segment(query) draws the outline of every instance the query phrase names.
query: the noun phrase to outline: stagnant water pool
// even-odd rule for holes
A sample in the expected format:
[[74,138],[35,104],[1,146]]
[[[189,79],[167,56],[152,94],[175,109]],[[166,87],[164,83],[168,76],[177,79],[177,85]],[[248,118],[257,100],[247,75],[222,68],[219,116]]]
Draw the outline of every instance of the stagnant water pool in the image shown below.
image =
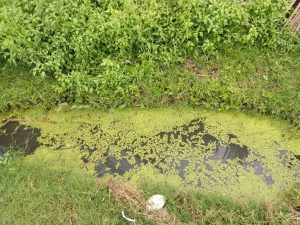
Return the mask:
[[62,111],[46,111],[35,109],[22,112],[15,112],[2,117],[0,127],[0,156],[5,154],[10,149],[19,149],[32,158],[40,152],[57,152],[68,151],[68,157],[76,159],[80,157],[81,162],[78,166],[95,172],[99,177],[112,176],[121,176],[129,180],[138,173],[141,179],[147,179],[149,171],[154,174],[164,174],[167,180],[176,177],[181,186],[199,188],[205,190],[216,190],[221,191],[225,194],[234,194],[238,196],[266,196],[273,197],[299,180],[300,160],[300,148],[299,131],[294,130],[286,124],[263,117],[252,117],[237,113],[229,113],[211,112],[198,109],[179,107],[172,108],[145,110],[124,110],[105,112],[94,110],[76,110],[66,109]]

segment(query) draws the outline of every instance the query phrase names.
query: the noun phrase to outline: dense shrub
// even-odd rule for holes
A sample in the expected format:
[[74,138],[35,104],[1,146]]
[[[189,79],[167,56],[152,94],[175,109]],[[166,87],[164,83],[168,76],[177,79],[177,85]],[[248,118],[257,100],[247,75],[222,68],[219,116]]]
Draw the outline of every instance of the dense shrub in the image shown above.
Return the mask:
[[[246,46],[273,49],[291,49],[299,42],[298,38],[292,37],[287,29],[282,30],[289,1],[285,0],[71,0],[1,0],[0,5],[0,60],[5,60],[30,67],[35,75],[56,78],[55,91],[71,102],[94,104],[100,107],[129,106],[154,106],[167,104],[171,102],[179,103],[183,102],[215,109],[244,109],[272,115],[290,120],[299,126],[299,105],[295,99],[299,99],[298,90],[287,85],[282,80],[274,81],[259,77],[253,72],[245,71],[245,74],[252,74],[255,78],[235,77],[238,73],[236,67],[239,63],[237,58],[230,72],[232,79],[225,82],[221,72],[219,79],[204,78],[200,81],[193,75],[176,71],[176,66],[190,58],[196,58],[205,55],[216,55],[228,48],[242,48]],[[256,86],[251,89],[239,85],[254,80]],[[283,66],[281,73],[288,77],[288,71],[283,70],[289,66]],[[272,94],[266,93],[268,83]],[[281,92],[273,88],[281,85]],[[264,76],[276,76],[275,72]],[[259,90],[258,83],[263,83]],[[252,59],[247,59],[249,65]],[[266,67],[273,67],[272,63]]]
[[25,63],[33,68],[36,74],[53,74],[57,75],[79,73],[94,75],[102,73],[101,65],[108,59],[113,59],[121,66],[125,63],[147,61],[153,61],[161,64],[168,65],[178,62],[200,50],[210,54],[226,45],[234,45],[241,44],[274,47],[283,46],[287,44],[280,30],[282,25],[287,1],[283,0],[250,0],[246,1],[230,0],[71,0],[54,1],[50,0],[6,0],[1,6],[0,17],[1,21],[0,32],[1,53],[9,60]]

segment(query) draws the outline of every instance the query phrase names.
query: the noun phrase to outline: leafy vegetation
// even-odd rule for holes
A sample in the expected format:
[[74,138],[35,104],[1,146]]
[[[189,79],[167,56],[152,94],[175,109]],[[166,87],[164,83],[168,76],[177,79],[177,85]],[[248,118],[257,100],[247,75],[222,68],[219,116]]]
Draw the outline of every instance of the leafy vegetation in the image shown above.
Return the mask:
[[[74,102],[78,104],[87,104],[101,108],[130,106],[147,107],[166,105],[172,103],[182,103],[217,109],[236,109],[267,114],[286,119],[299,127],[299,59],[299,36],[290,34],[288,30],[282,30],[287,4],[286,0],[267,1],[263,0],[239,1],[228,0],[224,1],[217,0],[159,1],[153,0],[137,1],[127,0],[109,1],[88,0],[60,1],[5,0],[0,3],[0,55],[6,69],[1,69],[1,101],[0,110],[5,110],[15,106],[23,106],[40,102],[51,106],[60,101]],[[8,88],[15,84],[12,80],[21,85],[14,91]],[[251,50],[262,46],[263,50]],[[233,46],[240,50],[232,51]]]
[[[300,64],[300,53],[273,52],[265,49],[260,50],[245,48],[226,50],[213,57],[202,55],[189,60],[171,69],[157,70],[151,66],[129,65],[123,70],[115,64],[108,64],[105,72],[106,76],[99,78],[87,77],[78,72],[74,78],[63,76],[56,81],[52,78],[33,77],[30,70],[23,67],[7,64],[0,69],[0,94],[1,98],[0,107],[1,112],[16,107],[27,107],[33,104],[41,104],[47,107],[53,107],[58,103],[67,102],[71,104],[86,104],[98,108],[121,107],[159,107],[174,104],[187,104],[211,109],[224,110],[239,110],[249,113],[258,113],[271,115],[276,118],[286,119],[299,128],[300,120],[299,116],[300,108]],[[97,93],[88,89],[92,86],[98,88]]]
[[[98,180],[93,176],[87,174],[84,169],[80,169],[69,164],[59,157],[55,157],[55,163],[50,158],[39,161],[32,161],[13,156],[0,163],[0,180],[1,184],[0,191],[0,224],[122,224],[126,221],[122,218],[121,211],[125,210],[126,214],[137,219],[139,224],[159,224],[142,215],[136,208],[130,206],[128,201],[116,198],[110,190],[107,182]],[[192,191],[188,192],[170,185],[162,185],[145,180],[137,185],[145,197],[150,196],[158,192],[167,197],[166,207],[169,213],[174,214],[181,223],[190,224],[291,224],[298,221],[295,213],[291,210],[296,206],[300,196],[298,189],[292,190],[285,196],[281,196],[283,201],[276,203],[261,203],[255,202],[251,203],[239,202],[234,201],[225,196],[221,196]]]
[[[5,80],[15,76],[20,80],[26,79],[30,82],[41,84],[45,82],[45,77],[51,77],[55,92],[68,102],[82,103],[100,107],[135,106],[147,107],[167,104],[171,102],[181,102],[213,108],[224,109],[242,109],[264,113],[287,119],[299,126],[299,110],[297,90],[299,74],[294,70],[298,64],[293,56],[286,55],[283,66],[277,60],[281,53],[270,55],[269,49],[258,58],[269,57],[268,64],[256,61],[259,65],[255,72],[250,57],[246,58],[248,65],[236,65],[239,59],[230,57],[237,52],[221,54],[222,60],[233,60],[229,67],[222,69],[212,65],[219,73],[218,79],[207,77],[198,81],[195,76],[178,69],[178,64],[183,64],[192,59],[196,64],[213,55],[220,58],[220,52],[237,45],[244,52],[244,46],[272,48],[298,51],[299,37],[289,34],[288,30],[281,30],[287,10],[287,1],[283,0],[270,1],[254,0],[244,2],[231,0],[221,1],[217,0],[203,1],[194,0],[182,1],[158,1],[154,0],[138,1],[127,0],[109,1],[88,0],[56,1],[6,0],[0,4],[0,51],[2,60],[27,67],[22,74],[27,73],[26,78],[22,77],[19,72],[10,74],[1,71],[2,76],[7,76],[2,83],[6,87]],[[22,99],[7,103],[5,95],[0,109],[10,108],[6,105],[18,105]],[[45,95],[32,98],[30,93],[27,100],[34,102],[38,99],[44,99]],[[288,70],[297,77],[293,79],[296,83],[289,82]],[[35,85],[36,93],[47,92],[44,88],[38,91]],[[247,86],[245,82],[251,82],[252,89]],[[32,78],[29,74],[36,74],[38,78]],[[219,62],[210,58],[209,62]],[[53,90],[47,90],[52,96]],[[246,56],[242,53],[241,60]],[[52,89],[49,84],[47,89]]]
[[46,0],[40,1],[22,0],[20,1],[10,1],[1,7],[0,15],[1,21],[0,33],[1,53],[9,60],[15,62],[20,61],[33,68],[35,74],[43,75],[50,74],[57,76],[68,75],[76,77],[78,72],[82,75],[107,76],[103,71],[112,63],[122,68],[128,62],[140,64],[157,63],[164,65],[169,65],[179,62],[199,51],[208,53],[212,53],[226,45],[248,45],[267,46],[272,48],[281,47],[291,47],[294,40],[290,40],[291,36],[285,38],[285,32],[280,32],[287,9],[287,1],[283,0],[269,1],[255,0],[244,2],[230,0],[222,1],[218,0],[202,1],[195,0],[181,1],[163,1],[149,0],[141,1],[123,0],[113,1],[109,0],[101,1],[94,0],[56,1],[55,2]]
[[55,82],[52,78],[45,78],[35,77],[31,75],[31,70],[24,66],[18,65],[6,64],[0,61],[0,112],[4,112],[10,110],[18,108],[25,108],[30,107],[34,105],[41,104],[51,107],[57,102],[58,102],[59,98],[57,94],[53,93],[53,86]]
[[126,63],[132,63],[140,65],[158,63],[162,65],[169,65],[179,62],[199,51],[208,53],[212,53],[226,45],[248,45],[267,46],[272,48],[281,47],[291,47],[294,40],[285,37],[285,33],[279,31],[282,25],[287,7],[286,1],[282,0],[270,1],[253,0],[246,3],[231,0],[221,1],[216,0],[204,1],[157,1],[153,0],[141,1],[124,0],[112,1],[108,0],[104,1],[77,0],[73,1],[37,1],[23,0],[21,1],[10,1],[1,7],[1,34],[0,39],[2,55],[10,61],[24,63],[33,68],[34,73],[39,75],[54,74],[57,78],[66,75],[74,77],[90,75],[104,77],[106,69],[116,66],[122,70]]

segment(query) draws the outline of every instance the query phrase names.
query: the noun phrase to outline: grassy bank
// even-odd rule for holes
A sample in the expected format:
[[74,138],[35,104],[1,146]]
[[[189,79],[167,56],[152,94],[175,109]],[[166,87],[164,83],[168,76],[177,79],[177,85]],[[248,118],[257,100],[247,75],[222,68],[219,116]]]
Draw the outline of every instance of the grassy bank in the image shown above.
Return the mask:
[[291,209],[299,203],[300,193],[296,189],[282,196],[280,201],[276,203],[267,202],[236,202],[224,196],[206,194],[199,191],[190,191],[179,188],[159,179],[153,182],[155,180],[143,180],[135,183],[135,187],[124,183],[117,183],[119,189],[127,190],[116,193],[118,189],[112,187],[107,181],[99,180],[92,175],[87,174],[83,168],[75,167],[73,162],[67,162],[57,152],[56,155],[45,160],[31,160],[15,157],[0,163],[0,179],[1,183],[0,194],[0,224],[120,224],[127,224],[120,214],[124,209],[127,215],[138,220],[138,224],[162,224],[160,214],[148,214],[141,205],[152,194],[161,193],[167,197],[166,212],[173,220],[169,224],[293,224],[297,223],[296,216]]
[[276,118],[286,119],[296,126],[300,125],[299,66],[300,39],[298,34],[292,34],[288,27],[283,28],[286,14],[289,9],[289,1],[285,0],[266,1],[262,0],[241,1],[223,0],[198,1],[193,0],[179,1],[166,1],[148,0],[142,1],[122,0],[112,1],[80,0],[55,2],[46,0],[39,1],[25,0],[6,0],[0,3],[0,60],[2,60],[0,75],[0,111],[7,110],[16,107],[25,107],[40,103],[50,108],[62,102],[88,105],[99,108],[130,107],[155,107],[173,104],[183,104],[196,105],[211,109],[224,110],[237,110],[271,115]]
[[[111,62],[107,75],[111,74],[110,78],[89,78],[79,75],[71,78],[66,76],[63,81],[61,79],[55,80],[49,77],[32,76],[31,71],[25,67],[15,66],[3,62],[0,71],[0,94],[1,98],[0,105],[0,112],[19,107],[23,108],[38,104],[47,107],[53,107],[66,101],[70,104],[84,105],[99,108],[136,107],[159,107],[174,104],[184,104],[219,110],[236,110],[251,113],[256,113],[270,115],[276,118],[284,119],[299,127],[300,123],[299,113],[300,109],[300,59],[300,52],[292,52],[272,51],[265,49],[260,50],[247,48],[223,51],[212,57],[201,55],[192,58],[171,68],[155,68],[144,65],[128,65],[124,70],[119,69]],[[88,88],[90,84],[97,85],[102,90],[95,93]],[[129,75],[134,71],[134,76]]]
[[54,79],[47,78],[41,79],[40,77],[32,76],[30,69],[23,66],[20,66],[9,64],[2,62],[0,65],[0,112],[3,112],[19,108],[26,108],[30,107],[34,105],[40,104],[45,106],[55,104],[59,100],[58,95],[53,92]]
[[[284,120],[300,129],[300,35],[291,33],[288,27],[284,27],[289,0],[255,0],[243,1],[221,0],[175,0],[63,0],[59,1],[43,0],[1,0],[0,8],[0,122],[2,113],[32,107],[62,110],[60,106],[70,105],[69,109],[92,108],[102,109],[121,108],[150,108],[178,105],[196,106],[217,111],[229,110],[268,115],[276,119]],[[185,190],[162,179],[121,181],[100,179],[86,170],[80,158],[75,159],[72,151],[49,151],[49,145],[45,150],[50,156],[36,153],[25,157],[12,155],[0,160],[0,224],[125,224],[120,211],[125,210],[128,216],[137,219],[139,224],[294,224],[300,223],[299,214],[300,194],[298,186],[278,197],[278,201],[270,202],[239,201],[219,193],[205,193],[198,190]],[[143,204],[149,196],[158,193],[167,197],[166,211],[162,214],[147,213]],[[68,161],[62,154],[69,154]]]

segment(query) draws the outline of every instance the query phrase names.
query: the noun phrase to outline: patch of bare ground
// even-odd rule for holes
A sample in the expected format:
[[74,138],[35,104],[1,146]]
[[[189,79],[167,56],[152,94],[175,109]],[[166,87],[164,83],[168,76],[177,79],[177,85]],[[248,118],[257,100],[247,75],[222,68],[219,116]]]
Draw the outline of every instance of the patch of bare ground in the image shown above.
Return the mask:
[[216,78],[219,73],[219,68],[215,67],[213,67],[207,70],[207,69],[200,68],[195,62],[194,60],[190,59],[189,59],[185,61],[182,67],[182,70],[185,71],[195,74],[198,79],[205,78],[203,77],[207,77]]

